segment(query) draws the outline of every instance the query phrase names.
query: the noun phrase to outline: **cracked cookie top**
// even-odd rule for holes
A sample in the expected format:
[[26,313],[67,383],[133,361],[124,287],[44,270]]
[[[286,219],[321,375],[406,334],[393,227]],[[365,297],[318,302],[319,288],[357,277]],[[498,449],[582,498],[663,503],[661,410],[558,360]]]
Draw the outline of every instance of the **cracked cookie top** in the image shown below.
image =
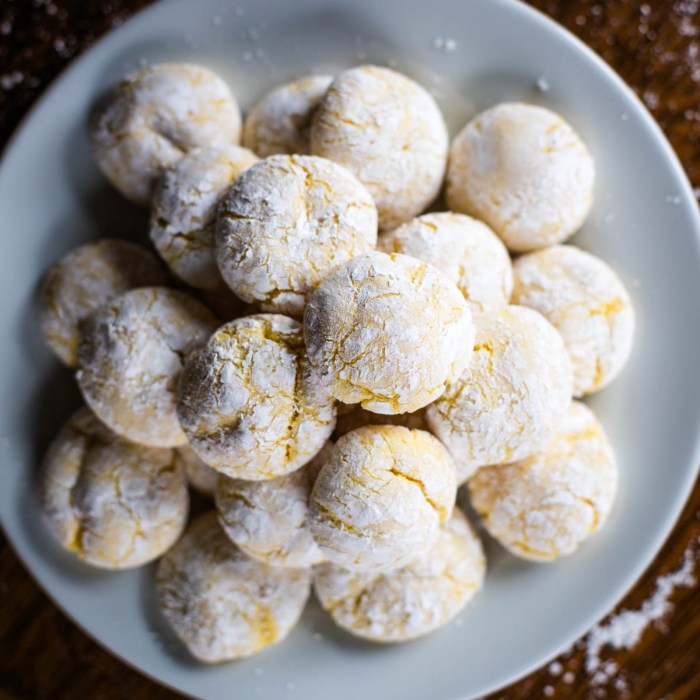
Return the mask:
[[190,444],[204,462],[229,477],[253,480],[270,479],[293,471],[301,467],[320,450],[335,426],[335,405],[333,399],[321,382],[318,373],[307,361],[300,323],[288,317],[275,314],[260,314],[235,320],[222,326],[213,334],[204,347],[190,355],[183,370],[178,389],[177,413]]
[[543,315],[555,326],[562,336],[572,361],[574,382],[573,391],[577,397],[597,391],[615,379],[625,366],[632,350],[635,322],[635,318],[630,295],[615,271],[602,260],[573,246],[555,246],[520,257],[514,265],[515,284],[512,302],[535,309]]
[[239,142],[241,119],[238,104],[226,83],[209,69],[197,65],[184,63],[163,63],[134,71],[112,90],[100,107],[92,128],[92,148],[98,164],[106,177],[125,197],[142,206],[148,206],[158,181],[164,171],[191,150],[220,143],[229,144]]
[[259,303],[264,311],[274,311],[298,317],[303,313],[306,295],[330,272],[350,259],[375,247],[377,234],[377,212],[371,197],[364,186],[348,171],[331,161],[316,157],[276,155],[265,159],[245,171],[225,195],[219,210],[216,233],[217,260],[224,280],[239,297],[250,303]]
[[375,251],[355,258],[327,277],[309,297],[304,318],[304,333],[310,360],[319,370],[334,396],[345,403],[358,403],[375,413],[396,414],[418,410],[441,395],[447,382],[454,381],[468,366],[472,352],[474,333],[470,310],[460,290],[435,268],[412,257]]
[[450,148],[445,194],[448,206],[451,210],[471,215],[486,222],[502,239],[511,252],[527,252],[563,241],[575,233],[584,221],[592,205],[595,174],[593,159],[577,133],[561,116],[543,107],[520,103],[503,103],[487,110],[470,121],[454,139]]
[[451,518],[444,523],[430,546],[402,568],[385,572],[348,570],[331,563],[322,564],[314,571],[314,588],[320,602],[337,624],[357,636],[379,642],[403,642],[431,633],[446,624],[460,612],[482,586],[485,574],[486,562],[480,540],[462,512],[455,508]]
[[99,422],[88,408],[81,408],[69,419],[53,441],[44,459],[39,480],[40,499],[51,531],[65,548],[90,565],[108,569],[121,569],[139,566],[159,557],[178,539],[186,523],[189,501],[185,476],[181,467],[176,463],[174,450],[145,447],[120,438]]
[[117,296],[133,288],[164,284],[166,280],[166,272],[155,256],[144,247],[128,241],[115,239],[103,239],[98,241],[85,244],[73,250],[50,268],[43,282],[40,299],[40,325],[45,340],[58,357],[69,367],[76,366],[80,331],[83,323],[101,306]]
[[255,104],[246,117],[243,132],[243,145],[262,157],[266,157],[277,154],[295,154],[308,155],[310,151],[309,134],[312,118],[321,100],[332,80],[332,76],[320,75],[313,75],[280,86],[271,91]]
[[468,478],[480,467],[524,458],[542,448],[550,438],[560,417],[568,405],[572,395],[571,363],[560,335],[544,317],[530,309],[518,306],[509,306],[475,315],[476,339],[472,361],[468,370],[448,386],[443,395],[427,408],[426,415],[432,430],[448,448],[454,458],[460,483]]
[[194,349],[204,344],[217,325],[217,321],[208,309],[186,293],[162,287],[147,287],[129,291],[100,308],[84,325],[78,350],[78,368],[76,378],[86,402],[101,420],[117,433],[135,442],[158,447],[183,446],[187,441],[178,421],[175,408],[175,396],[177,381],[186,356]]
[[534,560],[549,560],[571,553],[590,535],[603,525],[611,509],[617,491],[618,475],[614,454],[602,427],[592,412],[582,403],[574,401],[565,412],[554,437],[543,450],[523,460],[506,465],[481,468],[468,483],[472,503],[490,534],[518,557]]
[[356,570],[387,570],[405,565],[432,542],[441,524],[450,517],[456,499],[456,480],[454,464],[448,452],[434,436],[424,431],[395,426],[369,426],[354,430],[339,439],[329,459],[321,470],[314,486],[310,500],[311,528],[315,540],[328,560],[344,568]]
[[218,523],[214,512],[207,512],[191,523],[182,538],[160,561],[155,578],[159,606],[176,634],[194,657],[206,663],[222,662],[250,656],[284,639],[299,620],[310,593],[311,575],[309,570],[272,567],[248,557],[227,538]]
[[150,237],[157,250],[173,272],[181,279],[196,288],[216,291],[225,287],[217,266],[215,252],[215,225],[218,206],[224,194],[243,171],[259,160],[256,155],[247,149],[230,144],[226,144],[188,153],[181,158],[175,166],[165,172],[154,194],[150,220]]
[[431,95],[413,80],[393,70],[369,65],[352,68],[341,73],[333,80],[314,116],[311,131],[311,152],[337,162],[350,170],[367,186],[377,206],[380,229],[391,229],[419,214],[435,199],[442,185],[447,160],[448,134],[440,109]]

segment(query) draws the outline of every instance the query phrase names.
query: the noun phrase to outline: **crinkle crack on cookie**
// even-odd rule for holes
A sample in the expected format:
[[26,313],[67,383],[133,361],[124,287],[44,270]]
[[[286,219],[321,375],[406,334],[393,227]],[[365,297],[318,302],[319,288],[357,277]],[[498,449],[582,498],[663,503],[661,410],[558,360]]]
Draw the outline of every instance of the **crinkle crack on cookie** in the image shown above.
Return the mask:
[[612,507],[617,490],[618,475],[614,453],[600,424],[593,413],[584,404],[574,401],[565,413],[555,436],[543,450],[523,460],[505,465],[482,468],[468,483],[472,502],[490,534],[516,556],[537,561],[547,561],[574,552],[581,543],[604,524]]
[[422,212],[435,198],[441,188],[446,166],[448,143],[447,129],[441,112],[431,95],[411,79],[390,69],[373,66],[359,66],[340,73],[332,82],[314,116],[311,131],[311,152],[337,162],[350,170],[367,186],[377,205],[380,229],[392,229]]
[[287,475],[264,481],[248,481],[221,477],[216,495],[216,503],[220,523],[229,538],[249,556],[274,566],[293,567],[311,567],[325,560],[310,531],[308,514],[310,493],[318,473],[329,457],[333,447],[332,443],[327,442],[318,454],[303,467]]
[[474,329],[469,308],[459,289],[432,266],[410,257],[398,254],[387,255],[376,251],[355,258],[327,277],[309,297],[304,318],[304,334],[310,361],[319,369],[330,390],[337,399],[348,404],[357,403],[376,413],[393,414],[416,411],[442,395],[447,382],[455,381],[469,364],[474,340]]
[[332,80],[332,76],[314,75],[297,80],[278,87],[267,94],[251,109],[245,121],[243,132],[243,145],[262,157],[266,157],[277,154],[310,154],[310,129],[313,116]]
[[133,288],[165,284],[167,272],[152,253],[138,244],[119,239],[103,239],[98,241],[85,244],[73,250],[50,268],[43,282],[40,299],[40,324],[45,340],[62,362],[70,367],[76,367],[78,346],[82,324],[100,307],[115,297]]
[[173,272],[182,280],[196,288],[215,291],[225,287],[217,266],[215,251],[215,228],[217,211],[221,200],[234,181],[249,167],[259,160],[256,155],[247,149],[229,143],[196,151],[184,155],[173,168],[166,171],[154,195],[150,220],[150,237],[157,250]]
[[321,470],[314,486],[310,500],[311,528],[314,538],[328,560],[343,568],[364,571],[381,571],[404,566],[432,543],[441,523],[450,518],[456,497],[456,480],[454,464],[446,449],[433,435],[423,431],[394,426],[368,426],[351,432],[339,439],[329,459]]
[[186,63],[163,63],[134,71],[115,87],[99,107],[91,132],[93,151],[98,164],[106,177],[126,198],[142,206],[148,206],[158,181],[165,170],[175,164],[185,153],[219,143],[228,144],[237,143],[240,136],[241,118],[238,104],[226,83],[208,68]]
[[371,197],[364,186],[348,171],[331,161],[316,157],[276,155],[265,159],[247,170],[228,191],[219,210],[216,235],[217,260],[224,280],[239,297],[250,303],[259,303],[264,311],[275,311],[298,317],[303,313],[306,295],[331,271],[354,257],[375,248],[377,235],[377,212]]
[[519,103],[504,103],[485,111],[470,121],[456,137],[451,145],[446,183],[446,198],[449,209],[477,217],[485,222],[497,233],[512,252],[526,252],[564,241],[578,230],[587,216],[592,204],[595,175],[594,162],[587,148],[573,128],[557,114],[543,107]]
[[357,636],[377,642],[393,643],[406,641],[432,633],[452,620],[467,604],[481,587],[485,576],[486,562],[480,540],[464,515],[456,508],[451,518],[442,525],[431,546],[402,568],[388,572],[350,571],[329,563],[317,567],[314,577],[314,588],[321,603],[339,626]]
[[557,423],[571,400],[572,377],[571,364],[561,336],[540,314],[524,307],[509,306],[489,314],[475,314],[476,338],[472,362],[468,370],[448,387],[443,395],[427,409],[427,420],[433,431],[447,447],[454,458],[460,483],[470,477],[479,467],[522,459],[543,448],[555,430]]
[[44,459],[39,480],[40,499],[50,530],[63,547],[91,566],[107,569],[122,569],[140,566],[157,558],[173,545],[185,527],[189,503],[186,480],[182,468],[176,463],[174,450],[145,447],[120,438],[99,422],[87,408],[82,408],[71,417],[53,441]]
[[217,522],[215,513],[210,512],[201,516],[190,525],[182,538],[160,561],[156,577],[156,584],[159,606],[176,634],[194,657],[203,662],[214,663],[247,657],[283,640],[298,622],[310,593],[311,575],[310,570],[272,567],[248,557],[227,538]]
[[217,326],[217,321],[207,308],[186,293],[161,287],[148,287],[130,291],[114,299],[95,313],[85,324],[78,349],[78,368],[76,378],[86,402],[101,420],[117,433],[135,442],[157,447],[183,446],[187,441],[176,416],[175,397],[177,381],[186,356],[204,343]]
[[574,378],[573,393],[577,397],[597,391],[609,384],[619,375],[630,357],[634,338],[635,318],[630,295],[615,271],[602,260],[573,246],[566,245],[551,247],[519,258],[514,265],[515,283],[513,302],[536,310],[542,314],[555,326],[562,336],[572,361]]
[[319,451],[335,426],[335,405],[333,399],[321,382],[318,373],[307,361],[300,323],[283,315],[261,314],[235,320],[218,329],[203,348],[189,356],[182,373],[178,390],[177,413],[190,444],[204,462],[229,477],[253,480],[268,479],[284,475],[301,467]]
[[513,277],[511,261],[504,244],[487,225],[468,216],[451,212],[440,212],[422,215],[379,237],[378,249],[387,253],[399,253],[411,256],[430,264],[438,269],[460,289],[474,311],[484,310],[491,306],[502,306],[509,302],[513,284]]

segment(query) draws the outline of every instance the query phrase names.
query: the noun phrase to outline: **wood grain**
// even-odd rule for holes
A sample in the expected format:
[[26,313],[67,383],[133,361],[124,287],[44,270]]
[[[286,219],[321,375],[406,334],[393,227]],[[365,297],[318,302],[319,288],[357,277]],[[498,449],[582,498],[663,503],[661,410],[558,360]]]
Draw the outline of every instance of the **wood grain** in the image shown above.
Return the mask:
[[[673,144],[699,195],[700,189],[700,21],[698,0],[659,0],[643,4],[626,0],[612,0],[606,3],[589,0],[532,0],[532,4],[569,28],[611,64],[644,100]],[[3,537],[0,541],[0,700],[95,698],[101,700],[162,700],[179,697],[139,675],[103,650],[67,619],[38,588]],[[558,660],[562,670],[550,665],[488,699],[525,700],[550,697],[575,699],[628,697],[643,700],[697,700],[700,695],[700,589],[680,587],[673,598],[673,610],[660,625],[650,627],[634,650],[608,650],[603,655],[620,666],[612,681],[597,686],[585,669],[585,643],[580,643]],[[95,3],[75,0],[0,0],[0,144],[4,144],[23,115],[56,74],[98,37],[150,2],[146,0],[113,0]],[[697,559],[700,533],[700,488],[696,487],[688,505],[660,555],[617,609],[638,609],[653,592],[658,576],[678,568],[687,550]]]

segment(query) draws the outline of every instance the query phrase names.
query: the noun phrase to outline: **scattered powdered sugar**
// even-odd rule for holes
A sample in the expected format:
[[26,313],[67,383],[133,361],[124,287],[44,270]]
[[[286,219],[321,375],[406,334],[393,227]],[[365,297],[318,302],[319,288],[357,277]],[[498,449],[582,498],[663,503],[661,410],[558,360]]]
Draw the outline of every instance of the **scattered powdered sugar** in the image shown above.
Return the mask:
[[450,53],[456,50],[458,46],[458,42],[452,38],[445,38],[441,36],[436,36],[433,41],[433,47],[437,50],[441,51],[444,53]]
[[548,80],[544,76],[540,76],[536,81],[536,86],[539,91],[545,93],[550,91],[551,86]]

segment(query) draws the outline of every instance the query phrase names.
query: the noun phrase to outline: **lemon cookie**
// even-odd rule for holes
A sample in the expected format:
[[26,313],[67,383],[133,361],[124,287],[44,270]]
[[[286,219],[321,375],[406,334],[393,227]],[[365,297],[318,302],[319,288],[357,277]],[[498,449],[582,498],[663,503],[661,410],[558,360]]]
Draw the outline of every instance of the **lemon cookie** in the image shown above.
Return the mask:
[[634,337],[635,318],[630,295],[614,270],[602,260],[573,246],[566,245],[552,247],[520,257],[514,265],[515,281],[513,301],[536,310],[545,316],[562,335],[572,361],[574,381],[573,385],[574,397],[594,392],[610,383],[621,372],[630,356]]
[[345,570],[331,563],[322,564],[314,573],[314,588],[321,603],[339,626],[358,636],[378,642],[403,642],[434,632],[454,618],[467,604],[483,584],[486,564],[480,541],[464,515],[456,508],[450,520],[444,523],[431,546],[402,568],[387,572]]
[[40,324],[45,340],[60,359],[68,366],[74,367],[77,361],[77,352],[81,325],[101,306],[120,294],[137,287],[164,284],[166,279],[166,272],[154,255],[140,245],[128,241],[115,239],[105,239],[85,244],[75,249],[50,268],[43,282],[40,298]]
[[216,262],[214,236],[217,209],[223,195],[243,171],[259,160],[250,150],[230,144],[203,149],[184,155],[173,168],[166,171],[157,188],[153,200],[150,221],[150,237],[159,253],[176,275],[191,286],[202,289],[215,290],[225,287]]
[[481,310],[490,306],[503,305],[509,302],[513,284],[512,266],[507,250],[502,242],[487,225],[468,216],[451,212],[439,212],[420,216],[379,237],[378,249],[388,253],[399,253],[411,256],[435,266],[458,287],[474,310]]
[[44,458],[39,481],[40,498],[50,529],[62,546],[90,565],[108,569],[121,569],[139,566],[157,558],[177,540],[185,526],[188,512],[188,494],[184,472],[175,460],[174,451],[137,445],[117,436],[99,422],[87,408],[82,408],[72,416],[57,435]]
[[151,66],[131,73],[114,88],[99,108],[92,130],[92,146],[97,162],[105,176],[125,197],[142,206],[149,205],[157,182],[164,171],[191,150],[220,143],[229,144],[239,142],[241,119],[238,105],[228,86],[212,71],[201,66],[183,63],[166,63]]
[[[374,413],[363,408],[358,404],[351,405],[339,404],[337,421],[333,436],[336,440],[349,432],[358,428],[373,425],[397,425],[411,429],[430,430],[425,415],[425,408],[414,412],[390,415]],[[340,405],[344,408],[341,412]]]
[[617,489],[618,475],[614,454],[600,424],[594,415],[584,404],[574,401],[565,412],[555,436],[543,450],[523,460],[505,465],[482,468],[469,482],[469,492],[473,504],[491,535],[514,554],[525,559],[546,561],[571,553],[590,535],[604,524],[613,504]]
[[411,412],[423,407],[441,395],[447,382],[455,380],[469,364],[475,334],[470,311],[458,288],[433,267],[408,256],[397,254],[389,255],[375,251],[355,258],[327,277],[310,295],[304,317],[304,333],[310,360],[320,371],[334,396],[344,403],[359,403],[368,410],[386,414]]
[[279,154],[302,154],[306,155],[310,153],[309,133],[312,118],[321,100],[332,80],[331,76],[317,75],[306,77],[278,87],[261,99],[251,110],[245,120],[243,132],[243,144],[261,157]]
[[219,476],[218,472],[203,462],[189,445],[184,445],[176,449],[177,460],[183,468],[190,486],[203,495],[213,497],[216,490]]
[[260,303],[262,309],[300,316],[303,311],[306,296],[327,273],[354,257],[375,247],[377,232],[377,211],[367,190],[350,172],[330,161],[317,157],[277,155],[269,157],[250,168],[236,181],[224,198],[219,213],[216,236],[217,260],[224,279],[236,294],[248,303]]
[[449,209],[478,217],[491,226],[512,252],[527,252],[563,241],[575,233],[587,216],[592,203],[595,174],[594,163],[588,150],[574,129],[557,114],[542,107],[519,103],[503,103],[478,115],[463,128],[451,144],[446,186],[446,198]]
[[249,556],[275,566],[296,567],[311,567],[325,559],[311,534],[308,521],[309,496],[318,472],[329,457],[332,450],[332,444],[328,441],[318,454],[303,467],[287,475],[263,481],[248,481],[221,477],[216,494],[216,503],[220,523],[229,538]]
[[340,438],[316,480],[310,499],[311,530],[318,545],[329,561],[347,569],[381,571],[403,566],[431,543],[438,531],[440,524],[450,518],[456,497],[456,481],[454,464],[448,452],[434,436],[426,432],[395,426],[370,426],[355,430]]
[[206,663],[222,662],[250,656],[284,639],[299,620],[310,593],[311,575],[309,570],[272,567],[248,557],[226,537],[217,522],[215,513],[211,512],[201,516],[190,525],[182,538],[160,561],[156,577],[157,596],[160,608],[177,635],[195,658]]
[[274,314],[261,314],[235,320],[218,329],[203,348],[189,357],[183,370],[178,390],[177,414],[191,445],[204,462],[229,477],[253,480],[269,479],[294,471],[302,466],[319,451],[332,432],[335,422],[335,406],[332,398],[320,381],[318,373],[307,362],[300,323],[288,317]]
[[350,170],[367,186],[377,205],[380,229],[392,229],[423,211],[439,193],[445,172],[448,144],[448,134],[441,112],[431,95],[414,81],[395,71],[374,66],[359,66],[341,73],[332,82],[314,116],[311,131],[311,150],[314,154],[334,160]]
[[77,380],[85,400],[101,420],[117,433],[135,442],[158,447],[168,447],[186,444],[187,440],[178,422],[175,407],[176,384],[186,355],[204,343],[217,324],[216,320],[205,307],[186,293],[161,287],[148,287],[129,291],[114,299],[95,313],[84,325],[79,346]]
[[473,357],[469,370],[448,386],[444,394],[426,410],[427,420],[433,431],[449,449],[456,463],[459,482],[464,482],[478,467],[521,459],[544,447],[571,398],[572,377],[571,364],[560,334],[540,314],[524,307],[509,306],[475,316],[476,336]]

